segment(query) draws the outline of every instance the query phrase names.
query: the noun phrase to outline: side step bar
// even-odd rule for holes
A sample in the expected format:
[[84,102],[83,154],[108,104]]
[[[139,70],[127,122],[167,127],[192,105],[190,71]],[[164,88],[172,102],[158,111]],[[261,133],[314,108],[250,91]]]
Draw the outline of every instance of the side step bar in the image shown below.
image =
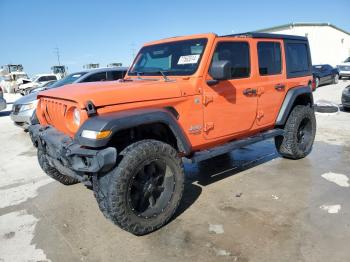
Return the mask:
[[251,144],[255,143],[278,136],[283,136],[284,134],[284,130],[282,129],[274,129],[272,130],[266,131],[250,137],[238,140],[233,141],[220,146],[215,147],[210,149],[197,152],[190,158],[188,160],[193,163],[195,163],[211,158],[227,153],[233,150],[238,149]]

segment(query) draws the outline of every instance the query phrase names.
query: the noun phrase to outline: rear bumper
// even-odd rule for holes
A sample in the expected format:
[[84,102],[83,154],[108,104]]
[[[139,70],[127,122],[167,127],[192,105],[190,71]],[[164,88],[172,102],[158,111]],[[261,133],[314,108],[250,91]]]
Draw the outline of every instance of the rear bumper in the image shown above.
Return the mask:
[[117,152],[114,147],[109,147],[99,150],[84,148],[77,144],[73,139],[50,126],[33,125],[28,128],[32,140],[35,146],[37,146],[39,150],[43,150],[51,166],[55,167],[60,173],[77,178],[81,180],[81,177],[85,175],[90,175],[101,172],[105,172],[111,169],[116,164]]
[[0,111],[4,110],[5,108],[6,110],[7,105],[6,100],[4,98],[0,98]]

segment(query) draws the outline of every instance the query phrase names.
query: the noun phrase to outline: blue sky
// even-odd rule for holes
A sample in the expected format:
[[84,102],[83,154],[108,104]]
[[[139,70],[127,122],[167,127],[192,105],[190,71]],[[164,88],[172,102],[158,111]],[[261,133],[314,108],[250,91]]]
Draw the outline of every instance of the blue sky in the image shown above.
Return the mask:
[[192,0],[164,1],[143,1],[135,0],[131,1],[91,0],[33,0],[29,1],[21,0],[0,0],[0,65],[11,63],[22,63],[28,74],[49,72],[52,65],[57,64],[54,48],[59,47],[61,55],[61,62],[69,67],[70,72],[81,70],[84,63],[97,62],[103,66],[112,62],[121,62],[125,65],[129,65],[132,60],[132,54],[138,50],[144,42],[174,36],[198,33],[213,32],[220,34],[239,33],[292,22],[329,22],[350,32],[350,21],[349,16],[350,0],[317,1],[295,0],[263,1],[259,0],[241,1],[226,0],[218,1]]

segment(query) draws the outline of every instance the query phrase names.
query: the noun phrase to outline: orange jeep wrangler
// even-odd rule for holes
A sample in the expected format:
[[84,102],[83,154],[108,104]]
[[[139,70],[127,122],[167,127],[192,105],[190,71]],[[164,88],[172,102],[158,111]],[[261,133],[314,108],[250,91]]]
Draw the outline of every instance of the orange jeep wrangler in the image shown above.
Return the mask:
[[179,205],[184,189],[184,176],[183,159],[198,162],[265,139],[274,138],[277,150],[284,158],[299,159],[309,154],[313,145],[316,129],[316,122],[313,107],[311,63],[308,41],[305,37],[256,33],[246,33],[234,35],[218,36],[214,34],[202,34],[183,37],[176,37],[148,43],[142,47],[124,79],[114,82],[74,84],[40,93],[36,114],[40,124],[30,127],[31,138],[38,149],[38,158],[41,168],[50,176],[66,185],[82,182],[92,187],[100,209],[106,217],[122,228],[136,235],[146,234],[159,228],[169,221]]

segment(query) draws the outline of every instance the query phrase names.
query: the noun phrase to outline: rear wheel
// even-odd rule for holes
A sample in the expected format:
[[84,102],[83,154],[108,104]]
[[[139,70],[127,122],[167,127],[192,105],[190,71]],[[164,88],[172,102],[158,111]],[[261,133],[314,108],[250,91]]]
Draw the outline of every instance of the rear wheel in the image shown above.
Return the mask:
[[335,84],[337,84],[339,81],[339,75],[337,74],[335,74],[333,78],[333,79],[332,83]]
[[182,162],[175,149],[165,143],[153,140],[144,140],[131,145],[120,153],[123,157],[117,167],[102,177],[98,177],[94,184],[96,194],[101,200],[99,206],[115,224],[128,231],[136,235],[143,235],[158,229],[168,222],[175,212],[181,200],[184,188],[184,172]]
[[311,152],[316,132],[316,120],[314,111],[310,106],[296,105],[290,115],[284,128],[285,134],[284,136],[279,136],[275,138],[275,144],[278,151],[283,157],[293,159],[298,159],[303,158]]
[[56,169],[50,165],[47,159],[45,154],[42,150],[38,150],[38,161],[40,166],[45,173],[54,179],[61,183],[65,185],[70,185],[75,184],[80,182],[78,180],[68,176],[62,174]]

